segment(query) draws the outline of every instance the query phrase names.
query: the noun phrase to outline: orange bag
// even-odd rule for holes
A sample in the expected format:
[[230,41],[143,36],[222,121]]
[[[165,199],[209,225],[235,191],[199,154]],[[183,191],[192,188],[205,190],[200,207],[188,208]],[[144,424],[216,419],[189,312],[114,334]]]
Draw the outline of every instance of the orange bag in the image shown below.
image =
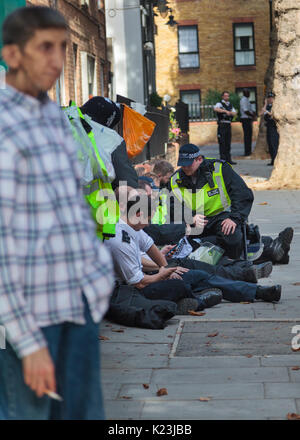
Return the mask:
[[132,158],[136,156],[142,152],[146,144],[152,136],[156,124],[152,121],[142,115],[124,104],[123,115],[123,137],[126,143],[128,156]]

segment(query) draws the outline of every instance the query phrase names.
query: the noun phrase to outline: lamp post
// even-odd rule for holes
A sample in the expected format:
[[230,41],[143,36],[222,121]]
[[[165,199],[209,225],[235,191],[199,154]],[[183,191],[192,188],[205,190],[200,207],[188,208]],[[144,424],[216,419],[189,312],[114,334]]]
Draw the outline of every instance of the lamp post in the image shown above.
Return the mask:
[[172,14],[172,10],[173,9],[169,8],[170,13],[168,22],[166,23],[165,24],[171,27],[173,27],[177,25],[178,23],[174,18],[174,16]]

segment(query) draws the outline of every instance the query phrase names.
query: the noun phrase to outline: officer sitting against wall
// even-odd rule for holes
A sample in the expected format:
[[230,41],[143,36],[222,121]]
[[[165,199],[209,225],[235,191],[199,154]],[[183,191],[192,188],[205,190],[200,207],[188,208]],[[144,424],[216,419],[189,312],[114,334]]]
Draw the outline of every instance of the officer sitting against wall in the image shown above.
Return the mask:
[[[186,210],[190,211],[194,224],[200,231],[199,236],[225,249],[227,256],[233,259],[239,259],[243,249],[243,237],[241,225],[249,216],[254,198],[252,193],[243,180],[232,168],[229,164],[222,160],[205,158],[195,144],[186,144],[180,148],[178,164],[181,168],[174,173],[170,181],[170,189],[182,205],[185,215]],[[171,206],[170,211],[171,221],[173,221],[176,208]]]

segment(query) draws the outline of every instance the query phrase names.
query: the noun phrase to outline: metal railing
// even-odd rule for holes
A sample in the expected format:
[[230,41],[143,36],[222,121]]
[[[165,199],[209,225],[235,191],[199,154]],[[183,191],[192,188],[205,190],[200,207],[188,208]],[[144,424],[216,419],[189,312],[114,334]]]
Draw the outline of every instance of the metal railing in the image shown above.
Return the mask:
[[191,122],[198,121],[213,121],[217,120],[217,117],[215,112],[214,111],[214,105],[203,105],[199,103],[194,103],[196,104],[188,104],[189,106],[189,119]]

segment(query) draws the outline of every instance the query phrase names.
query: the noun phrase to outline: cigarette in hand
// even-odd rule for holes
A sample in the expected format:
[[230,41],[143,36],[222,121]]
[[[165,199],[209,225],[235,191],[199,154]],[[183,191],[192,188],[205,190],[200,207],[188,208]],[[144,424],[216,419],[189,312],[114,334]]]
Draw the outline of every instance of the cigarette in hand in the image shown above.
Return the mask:
[[45,393],[46,394],[51,398],[55,400],[62,401],[63,401],[62,397],[56,393],[52,391],[48,390],[46,390]]

